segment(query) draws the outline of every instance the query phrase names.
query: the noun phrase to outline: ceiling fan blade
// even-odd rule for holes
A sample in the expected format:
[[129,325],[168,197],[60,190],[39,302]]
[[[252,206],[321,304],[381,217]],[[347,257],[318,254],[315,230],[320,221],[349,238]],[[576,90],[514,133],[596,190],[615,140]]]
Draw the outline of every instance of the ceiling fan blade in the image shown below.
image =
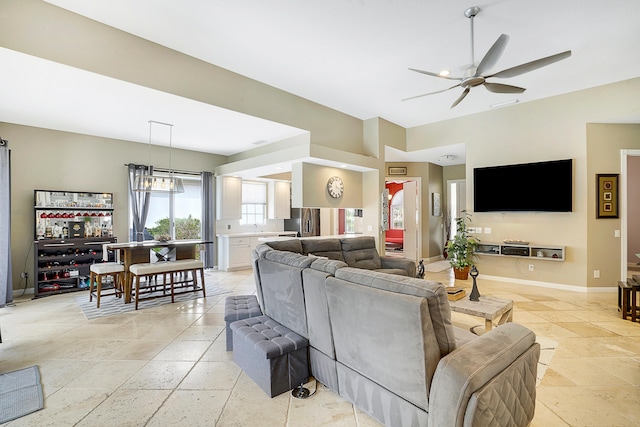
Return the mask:
[[505,78],[517,76],[537,69],[551,64],[571,56],[571,50],[560,53],[536,60],[510,68],[485,77],[486,78],[492,77]]
[[476,75],[481,75],[488,70],[490,70],[497,62],[500,58],[509,40],[509,36],[505,34],[501,34],[496,41],[485,55],[479,64],[476,70]]
[[509,85],[504,84],[496,83],[485,82],[484,85],[486,88],[488,90],[495,93],[521,93],[525,91],[525,88]]
[[444,92],[449,90],[460,86],[460,83],[449,88],[437,91],[424,94],[402,99],[402,101],[405,101],[414,99],[426,96]]
[[469,93],[470,89],[471,88],[467,87],[456,101],[452,104],[450,108],[453,108],[459,104],[466,96]]
[[409,68],[409,70],[424,74],[435,77],[447,79],[452,80],[462,80],[462,78],[460,77],[455,77],[440,75],[440,74],[418,69]]

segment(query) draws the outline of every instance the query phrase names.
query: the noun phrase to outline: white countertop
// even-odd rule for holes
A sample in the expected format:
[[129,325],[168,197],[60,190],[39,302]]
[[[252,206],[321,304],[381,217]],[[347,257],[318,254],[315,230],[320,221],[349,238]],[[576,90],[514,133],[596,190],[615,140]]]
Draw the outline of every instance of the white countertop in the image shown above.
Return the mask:
[[[351,234],[319,236],[301,237],[297,239],[304,240],[309,240],[330,239],[334,239],[349,238],[365,236],[362,234],[349,233]],[[258,241],[264,242],[273,241],[279,241],[290,240],[298,237],[293,236],[286,236],[276,235],[278,236],[270,237],[266,236],[258,239]]]
[[[276,236],[274,237],[283,236],[287,236],[295,237],[298,233],[295,231],[263,231],[259,232],[252,232],[230,233],[223,233],[217,234],[217,237],[225,238],[234,237],[261,237]],[[291,237],[284,237],[289,238]]]

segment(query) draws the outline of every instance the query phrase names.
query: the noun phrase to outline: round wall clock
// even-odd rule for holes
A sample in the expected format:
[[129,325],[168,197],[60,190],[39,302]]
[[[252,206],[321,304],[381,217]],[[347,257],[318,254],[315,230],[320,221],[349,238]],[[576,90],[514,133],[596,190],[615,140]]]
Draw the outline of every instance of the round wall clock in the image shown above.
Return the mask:
[[337,176],[333,176],[328,180],[327,185],[327,190],[330,196],[334,198],[338,198],[342,197],[344,189],[344,184],[341,178]]

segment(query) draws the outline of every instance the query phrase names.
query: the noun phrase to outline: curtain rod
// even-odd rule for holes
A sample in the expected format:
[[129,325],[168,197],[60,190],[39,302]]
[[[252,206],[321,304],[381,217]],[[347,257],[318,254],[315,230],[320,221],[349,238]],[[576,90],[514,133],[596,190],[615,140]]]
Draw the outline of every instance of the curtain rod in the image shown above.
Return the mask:
[[[202,174],[199,172],[194,171],[178,170],[172,170],[164,168],[159,168],[154,166],[153,169],[158,172],[167,173],[173,172],[183,174],[192,175],[196,175],[198,176]],[[132,164],[124,164],[124,166],[128,167]],[[139,165],[142,166],[147,166],[145,165]]]

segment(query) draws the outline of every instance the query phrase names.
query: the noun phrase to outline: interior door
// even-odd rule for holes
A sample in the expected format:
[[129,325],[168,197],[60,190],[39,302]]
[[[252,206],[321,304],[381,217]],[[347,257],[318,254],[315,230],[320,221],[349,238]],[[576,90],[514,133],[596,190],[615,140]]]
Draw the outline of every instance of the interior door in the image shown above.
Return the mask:
[[403,248],[403,254],[405,258],[418,262],[418,227],[417,196],[417,181],[408,181],[403,184],[404,202],[404,225]]

